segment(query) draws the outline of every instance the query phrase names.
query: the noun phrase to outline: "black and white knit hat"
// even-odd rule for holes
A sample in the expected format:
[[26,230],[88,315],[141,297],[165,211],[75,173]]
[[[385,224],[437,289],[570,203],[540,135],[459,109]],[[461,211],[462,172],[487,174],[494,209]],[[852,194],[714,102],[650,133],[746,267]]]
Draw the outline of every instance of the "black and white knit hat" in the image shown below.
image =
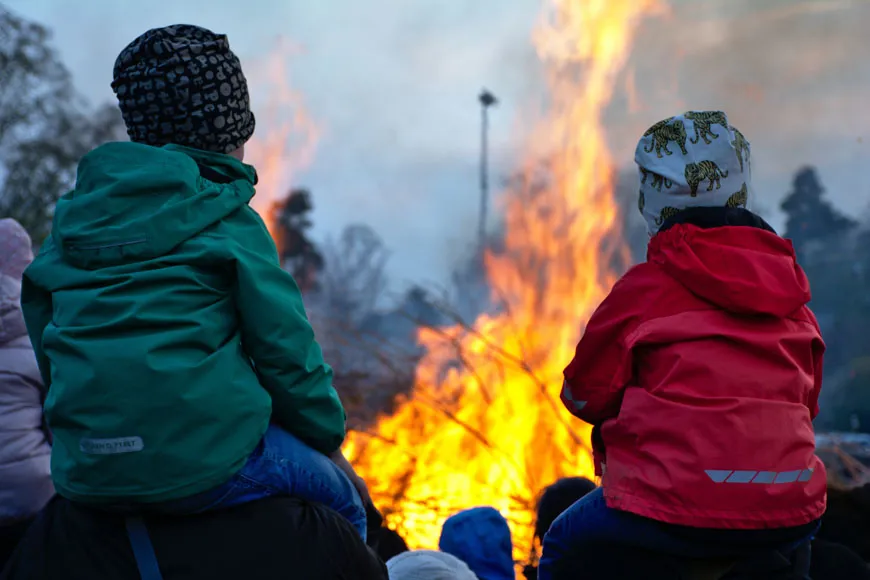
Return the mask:
[[227,37],[194,25],[175,25],[149,30],[130,43],[118,56],[114,66],[112,87],[118,99],[129,137],[132,141],[157,146],[172,143],[209,151],[228,153],[240,147],[252,136],[255,128],[255,117],[251,111],[247,83],[238,58],[230,49]]

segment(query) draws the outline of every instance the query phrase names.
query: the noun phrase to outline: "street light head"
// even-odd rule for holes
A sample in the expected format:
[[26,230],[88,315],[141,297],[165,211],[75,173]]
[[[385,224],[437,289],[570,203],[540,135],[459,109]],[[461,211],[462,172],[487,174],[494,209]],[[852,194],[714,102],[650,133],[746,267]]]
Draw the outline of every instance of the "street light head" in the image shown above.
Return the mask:
[[479,101],[484,107],[488,107],[497,104],[498,102],[495,96],[487,90],[483,89],[479,96]]

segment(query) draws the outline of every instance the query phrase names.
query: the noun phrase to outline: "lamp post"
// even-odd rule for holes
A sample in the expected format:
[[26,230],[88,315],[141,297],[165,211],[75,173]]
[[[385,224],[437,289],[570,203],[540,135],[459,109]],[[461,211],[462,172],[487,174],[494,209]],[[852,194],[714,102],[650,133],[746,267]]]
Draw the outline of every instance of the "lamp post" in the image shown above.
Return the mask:
[[480,208],[478,230],[478,242],[481,255],[486,245],[486,227],[489,199],[488,164],[488,109],[498,102],[495,96],[487,90],[483,89],[478,98],[482,107],[481,146],[480,171]]

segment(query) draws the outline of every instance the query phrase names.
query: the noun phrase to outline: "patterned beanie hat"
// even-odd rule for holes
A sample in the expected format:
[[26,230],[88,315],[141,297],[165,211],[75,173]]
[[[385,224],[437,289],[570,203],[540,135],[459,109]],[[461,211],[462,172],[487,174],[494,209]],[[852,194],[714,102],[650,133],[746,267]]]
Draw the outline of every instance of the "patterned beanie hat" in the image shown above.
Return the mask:
[[230,49],[227,37],[194,25],[174,25],[149,30],[130,43],[118,56],[114,66],[112,87],[118,99],[129,137],[132,141],[157,146],[171,143],[219,153],[228,153],[242,146],[254,133],[255,117],[251,111],[247,83],[238,58]]
[[752,189],[751,178],[750,144],[737,129],[729,124],[726,114],[720,111],[692,111],[658,122],[646,131],[638,144],[635,154],[640,176],[639,209],[647,224],[650,237],[656,233],[665,221],[686,208],[699,206],[712,207],[720,206],[749,208]]

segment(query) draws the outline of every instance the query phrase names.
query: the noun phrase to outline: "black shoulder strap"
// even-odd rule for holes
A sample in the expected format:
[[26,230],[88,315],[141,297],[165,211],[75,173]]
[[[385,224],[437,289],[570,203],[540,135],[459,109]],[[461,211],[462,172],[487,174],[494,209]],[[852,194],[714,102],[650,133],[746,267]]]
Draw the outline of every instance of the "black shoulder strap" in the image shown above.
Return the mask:
[[810,580],[809,571],[810,573],[812,551],[811,542],[807,541],[799,546],[795,551],[792,560],[794,564],[794,573],[796,578],[800,578],[802,580]]
[[140,517],[126,517],[125,522],[128,535],[140,575],[141,580],[163,580],[154,550],[144,522]]

